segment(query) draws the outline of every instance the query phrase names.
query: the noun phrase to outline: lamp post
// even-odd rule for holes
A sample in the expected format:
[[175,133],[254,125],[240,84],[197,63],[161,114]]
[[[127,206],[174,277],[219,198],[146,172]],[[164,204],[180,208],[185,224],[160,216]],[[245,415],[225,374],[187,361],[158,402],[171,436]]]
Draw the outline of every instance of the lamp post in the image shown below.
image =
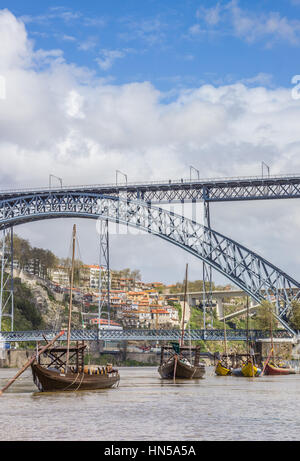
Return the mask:
[[126,181],[126,186],[127,184],[127,174],[124,173],[119,170],[116,170],[116,186],[118,183],[118,174],[120,174],[124,176]]
[[263,160],[262,162],[262,166],[261,164],[262,172],[262,177],[264,177],[264,171],[263,173],[264,169],[264,165],[267,169],[268,173],[268,177],[270,177],[270,168]]
[[198,179],[198,180],[200,179],[200,175],[199,170],[192,166],[190,166],[190,182],[192,178],[192,170],[193,170],[197,173]]
[[51,178],[55,178],[59,180],[61,188],[63,187],[62,184],[62,178],[56,176],[52,174],[50,174],[49,177],[49,189],[51,189]]

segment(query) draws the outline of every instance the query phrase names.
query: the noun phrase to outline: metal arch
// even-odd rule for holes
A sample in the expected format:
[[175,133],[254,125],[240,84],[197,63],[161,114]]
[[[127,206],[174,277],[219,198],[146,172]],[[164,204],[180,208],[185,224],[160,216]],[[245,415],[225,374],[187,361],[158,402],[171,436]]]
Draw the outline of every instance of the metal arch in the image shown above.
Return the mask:
[[124,200],[119,198],[89,193],[54,191],[41,194],[11,198],[0,201],[0,230],[23,223],[37,220],[62,217],[69,217],[100,218],[137,228],[160,237],[174,244],[209,264],[213,268],[228,278],[258,302],[264,299],[275,300],[277,307],[277,316],[280,321],[289,331],[294,332],[287,323],[290,306],[292,301],[300,298],[300,284],[278,268],[260,256],[229,238],[215,231],[196,222],[174,213],[141,201]]

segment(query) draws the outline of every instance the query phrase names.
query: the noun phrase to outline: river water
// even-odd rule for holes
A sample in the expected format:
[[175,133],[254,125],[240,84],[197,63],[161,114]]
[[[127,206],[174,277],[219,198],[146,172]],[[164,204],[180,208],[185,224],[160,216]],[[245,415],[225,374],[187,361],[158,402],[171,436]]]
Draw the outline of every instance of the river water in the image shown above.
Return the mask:
[[[300,374],[274,377],[268,376],[256,378],[230,377],[215,377],[213,367],[207,367],[205,379],[199,380],[176,380],[176,382],[161,380],[156,367],[119,367],[121,379],[119,388],[113,389],[64,393],[37,393],[29,370],[0,397],[0,441],[20,440],[29,441],[69,440],[96,441],[152,441],[253,440],[300,440]],[[10,377],[14,376],[17,370],[9,369],[0,369],[0,387],[2,388]]]

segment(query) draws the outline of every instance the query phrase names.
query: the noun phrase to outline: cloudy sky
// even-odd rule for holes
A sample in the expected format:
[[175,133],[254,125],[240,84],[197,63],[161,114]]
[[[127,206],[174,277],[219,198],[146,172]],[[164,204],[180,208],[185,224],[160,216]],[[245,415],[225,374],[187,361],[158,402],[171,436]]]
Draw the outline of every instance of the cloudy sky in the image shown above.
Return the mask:
[[[137,181],[189,177],[191,165],[198,169],[202,178],[261,175],[262,161],[269,165],[271,174],[295,174],[300,172],[300,0],[204,1],[173,1],[131,0],[42,2],[10,0],[9,6],[0,1],[0,189],[44,186],[48,184],[50,174],[61,177],[65,185],[105,183],[114,182],[117,168],[128,175],[128,181]],[[212,227],[262,255],[300,281],[300,219],[298,211],[299,200],[266,202],[212,204]],[[183,279],[186,261],[190,266],[190,279],[201,278],[201,263],[172,246],[152,236],[111,235],[111,264],[113,268],[129,267],[141,270],[144,280],[160,280],[170,283]],[[68,255],[72,223],[70,219],[28,224],[17,228],[16,232],[34,245],[48,248],[63,257]],[[97,263],[97,235],[94,221],[77,220],[82,260],[88,263]],[[217,282],[226,282],[215,275]]]

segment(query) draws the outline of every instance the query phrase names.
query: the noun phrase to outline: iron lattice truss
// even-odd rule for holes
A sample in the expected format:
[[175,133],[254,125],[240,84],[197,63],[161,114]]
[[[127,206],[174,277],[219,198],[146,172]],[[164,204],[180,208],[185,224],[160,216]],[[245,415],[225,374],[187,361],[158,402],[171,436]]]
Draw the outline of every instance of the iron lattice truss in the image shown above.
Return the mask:
[[106,308],[107,319],[110,324],[110,278],[109,255],[109,240],[108,219],[105,220],[101,220],[99,228],[99,241],[100,245],[99,264],[99,291],[98,314],[98,321],[99,319],[98,328],[100,329],[101,325],[100,320],[105,308]]
[[276,302],[278,319],[288,329],[288,319],[292,301],[299,299],[300,295],[300,284],[282,271],[257,254],[227,237],[196,222],[171,212],[140,201],[121,200],[114,197],[100,196],[96,194],[78,193],[66,193],[62,191],[12,198],[0,201],[0,230],[23,223],[37,220],[64,217],[80,217],[106,220],[145,231],[176,245],[200,259],[222,274],[247,293],[258,302],[266,299]]
[[[211,202],[224,201],[257,200],[295,198],[300,198],[300,176],[286,175],[284,176],[262,177],[238,178],[212,179],[206,180],[174,180],[155,182],[130,184],[82,186],[69,187],[53,190],[53,192],[63,191],[71,194],[76,193],[87,194],[106,195],[118,197],[121,196],[129,200],[141,200],[147,202],[157,203],[209,201]],[[50,189],[38,189],[36,190],[5,191],[0,192],[0,200],[4,200],[13,197],[29,196],[33,194],[45,194]]]
[[[181,337],[181,330],[165,330],[167,329],[153,330],[138,329],[130,330],[100,330],[96,329],[88,330],[71,330],[71,341],[97,341],[101,340],[108,341],[125,341],[130,340],[143,341],[147,340],[160,341],[179,341]],[[0,340],[7,342],[42,341],[46,339],[50,342],[60,331],[42,331],[36,330],[34,331],[1,332]],[[197,330],[186,330],[184,336],[184,341],[197,340],[202,340],[219,341],[224,340],[224,329],[199,329]],[[227,339],[231,341],[243,341],[247,340],[247,330],[232,330],[228,329],[226,332]],[[269,338],[269,332],[265,330],[248,330],[248,339],[252,341]],[[274,338],[292,338],[293,335],[285,330],[273,330]],[[58,341],[67,341],[66,333],[60,337]]]

